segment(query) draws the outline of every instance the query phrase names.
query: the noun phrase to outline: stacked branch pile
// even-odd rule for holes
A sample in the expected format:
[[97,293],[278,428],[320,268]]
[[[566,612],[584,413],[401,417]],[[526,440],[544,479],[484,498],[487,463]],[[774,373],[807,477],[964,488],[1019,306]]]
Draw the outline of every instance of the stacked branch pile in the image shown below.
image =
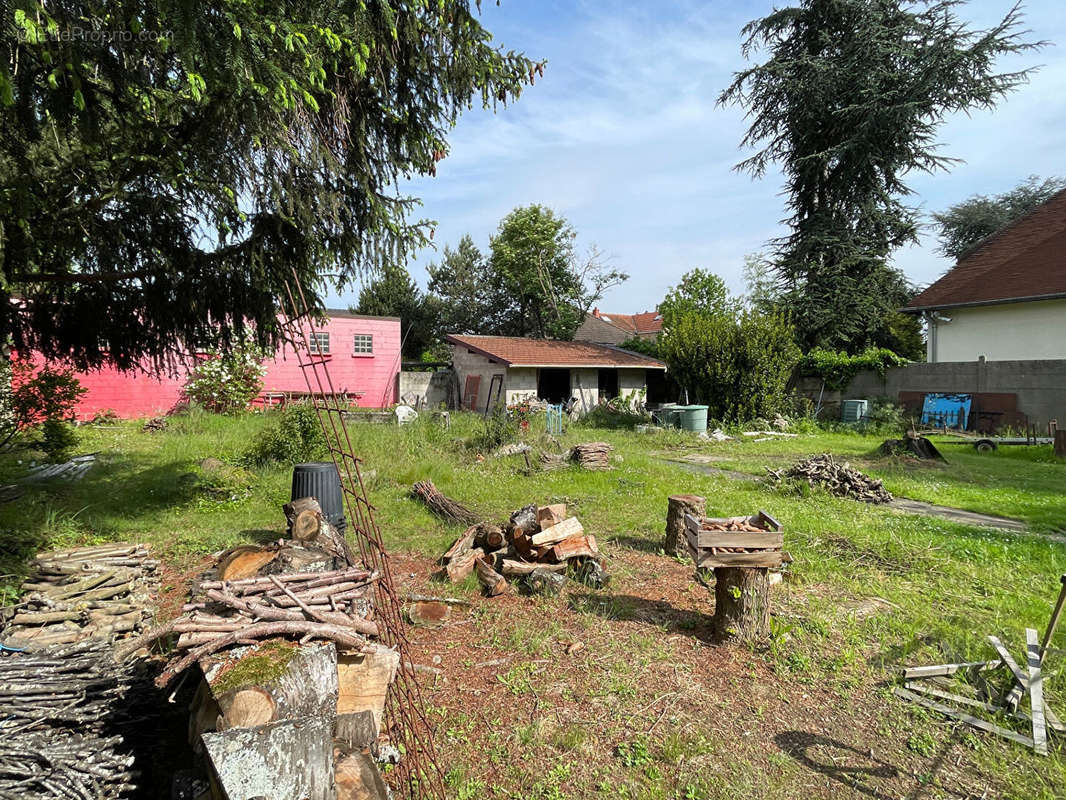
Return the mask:
[[146,545],[119,543],[40,553],[33,562],[31,575],[21,586],[22,597],[2,636],[3,641],[8,647],[38,648],[90,639],[108,639],[140,630],[148,605],[147,600],[154,584],[158,561],[150,557]]
[[561,468],[572,464],[576,464],[587,470],[605,470],[610,469],[610,454],[613,448],[608,442],[592,442],[575,445],[564,453],[556,453],[542,452],[539,458],[541,468],[548,470]]
[[872,478],[859,471],[852,468],[848,462],[838,463],[829,453],[804,459],[786,470],[768,470],[770,477],[777,482],[786,478],[805,481],[809,486],[823,488],[835,496],[850,498],[874,504],[881,504],[891,502],[893,497],[884,487],[881,480]]
[[131,688],[129,671],[114,661],[108,643],[84,641],[68,645],[57,645],[32,653],[13,653],[0,656],[0,800],[21,800],[25,798],[97,798],[104,800],[128,796],[135,788],[130,749],[114,719],[115,708]]
[[471,525],[441,557],[441,577],[456,583],[475,573],[489,597],[507,593],[512,582],[519,583],[527,590],[538,593],[554,593],[565,581],[568,573],[590,585],[602,587],[606,582],[605,562],[599,551],[595,536],[587,534],[577,517],[568,517],[565,503],[545,506],[529,505],[515,511],[504,526],[482,523]]

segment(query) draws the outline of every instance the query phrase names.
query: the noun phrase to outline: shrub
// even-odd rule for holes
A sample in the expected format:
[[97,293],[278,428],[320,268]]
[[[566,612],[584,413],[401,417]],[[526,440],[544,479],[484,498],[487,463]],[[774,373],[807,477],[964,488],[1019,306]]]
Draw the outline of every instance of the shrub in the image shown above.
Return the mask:
[[606,428],[620,428],[631,429],[640,424],[648,424],[653,420],[645,405],[646,390],[642,389],[638,392],[633,392],[623,396],[619,396],[598,404],[592,410],[580,420],[581,424],[593,427]]
[[907,359],[886,348],[871,347],[856,355],[819,348],[814,348],[800,359],[797,369],[798,374],[805,376],[820,377],[825,381],[825,388],[832,390],[841,390],[847,387],[860,371],[869,370],[876,371],[882,378],[888,368],[902,366],[908,363]]
[[273,462],[282,463],[293,463],[316,460],[328,456],[327,442],[319,421],[318,414],[312,405],[303,403],[289,405],[281,412],[276,423],[262,430],[254,439],[241,458],[242,463],[249,465],[261,465]]
[[199,466],[197,474],[197,486],[206,497],[217,503],[238,502],[250,496],[256,482],[256,477],[241,467],[226,463],[216,459],[205,459]]
[[518,440],[519,436],[519,424],[518,413],[511,414],[502,403],[497,403],[489,416],[480,421],[479,431],[468,441],[469,448],[479,451],[490,451]]
[[735,315],[725,313],[709,316],[693,312],[682,314],[676,325],[661,336],[659,344],[661,354],[675,380],[689,392],[689,402],[708,405],[708,418],[728,422],[742,422],[756,418],[772,418],[788,408],[787,383],[800,355],[794,340],[793,328],[784,317],[775,313],[765,314],[747,308]]
[[57,418],[49,418],[42,423],[41,428],[42,438],[38,446],[46,455],[51,462],[56,463],[62,462],[67,460],[78,441],[78,436],[73,426],[66,422]]
[[58,420],[70,416],[78,400],[86,391],[70,368],[45,365],[38,368],[28,361],[14,358],[5,368],[9,375],[0,376],[0,433],[0,447],[10,445],[18,433],[50,419]]
[[228,352],[212,354],[193,369],[185,386],[185,394],[193,401],[210,411],[217,413],[230,413],[245,410],[262,389],[266,368],[263,362],[265,355],[263,350],[247,342],[242,342],[234,345]]

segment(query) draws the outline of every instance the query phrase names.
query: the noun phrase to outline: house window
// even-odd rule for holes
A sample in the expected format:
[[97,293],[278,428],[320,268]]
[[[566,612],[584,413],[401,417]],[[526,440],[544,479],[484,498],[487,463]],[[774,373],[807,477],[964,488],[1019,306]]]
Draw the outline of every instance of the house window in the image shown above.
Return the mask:
[[317,354],[325,355],[330,353],[329,332],[313,332],[310,337],[310,353]]
[[353,352],[356,354],[373,354],[373,336],[370,334],[354,334]]

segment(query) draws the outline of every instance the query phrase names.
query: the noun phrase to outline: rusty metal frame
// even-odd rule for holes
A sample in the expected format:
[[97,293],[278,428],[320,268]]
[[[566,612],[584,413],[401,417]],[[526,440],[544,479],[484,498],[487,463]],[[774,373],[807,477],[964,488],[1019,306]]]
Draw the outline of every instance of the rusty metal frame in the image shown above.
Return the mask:
[[396,677],[387,694],[383,725],[401,752],[399,764],[385,777],[395,790],[410,798],[445,798],[444,777],[436,757],[432,728],[426,716],[422,697],[410,655],[402,614],[402,600],[396,592],[389,558],[374,516],[374,506],[369,502],[360,469],[361,459],[354,454],[345,418],[351,409],[340,401],[328,369],[328,358],[311,352],[310,335],[314,328],[315,314],[308,304],[302,285],[294,270],[292,280],[286,282],[284,296],[280,297],[283,314],[282,326],[287,343],[294,348],[298,364],[307,384],[309,400],[315,409],[332,458],[340,475],[349,529],[358,546],[364,565],[380,574],[375,590],[375,615],[382,642],[399,651],[400,661]]

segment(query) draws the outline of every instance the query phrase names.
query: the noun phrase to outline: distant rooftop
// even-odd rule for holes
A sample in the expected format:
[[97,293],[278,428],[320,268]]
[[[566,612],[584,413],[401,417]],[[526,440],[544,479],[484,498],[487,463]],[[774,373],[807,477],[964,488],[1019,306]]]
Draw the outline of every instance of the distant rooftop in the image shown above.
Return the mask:
[[642,334],[659,333],[662,328],[662,316],[657,312],[643,312],[636,314],[619,314],[604,312],[595,307],[591,313],[594,317],[635,335]]

